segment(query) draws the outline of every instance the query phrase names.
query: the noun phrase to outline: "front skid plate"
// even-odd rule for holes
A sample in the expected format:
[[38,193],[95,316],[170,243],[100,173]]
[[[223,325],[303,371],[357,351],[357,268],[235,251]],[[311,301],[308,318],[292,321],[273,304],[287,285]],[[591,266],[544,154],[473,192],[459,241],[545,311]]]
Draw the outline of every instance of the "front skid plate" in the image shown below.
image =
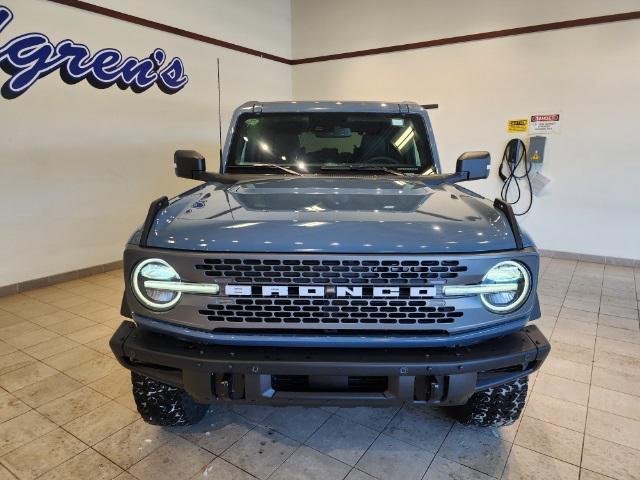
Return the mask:
[[[463,403],[474,391],[502,383],[531,373],[542,364],[550,348],[548,341],[535,326],[530,326],[518,332],[474,345],[455,348],[385,349],[369,349],[232,347],[228,346],[190,343],[135,327],[134,323],[124,321],[111,339],[111,347],[119,361],[127,368],[185,389],[200,401],[207,402],[232,399],[225,390],[229,389],[228,378],[242,379],[243,401],[264,403],[329,404],[384,404],[415,400],[416,379],[446,378],[446,387],[439,398],[448,404]],[[386,376],[389,380],[388,391],[375,394],[332,392],[274,392],[271,386],[271,375],[337,376]],[[506,368],[509,372],[489,372]]]

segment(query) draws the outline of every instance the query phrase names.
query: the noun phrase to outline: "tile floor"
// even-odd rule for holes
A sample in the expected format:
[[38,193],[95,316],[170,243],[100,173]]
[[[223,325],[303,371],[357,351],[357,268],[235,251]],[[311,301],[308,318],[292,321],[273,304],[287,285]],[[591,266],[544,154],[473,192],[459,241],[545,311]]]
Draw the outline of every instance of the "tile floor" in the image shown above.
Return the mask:
[[531,379],[532,389],[524,416],[518,424],[503,429],[485,430],[459,426],[439,410],[412,407],[372,409],[234,407],[213,409],[197,427],[164,429],[147,425],[138,418],[131,396],[128,373],[111,357],[107,340],[120,321],[121,272],[116,271],[0,299],[0,479],[185,479],[373,479],[585,479],[640,479],[640,333],[638,322],[640,270],[544,258],[539,293],[544,315],[537,323],[553,343],[553,351],[540,373]]

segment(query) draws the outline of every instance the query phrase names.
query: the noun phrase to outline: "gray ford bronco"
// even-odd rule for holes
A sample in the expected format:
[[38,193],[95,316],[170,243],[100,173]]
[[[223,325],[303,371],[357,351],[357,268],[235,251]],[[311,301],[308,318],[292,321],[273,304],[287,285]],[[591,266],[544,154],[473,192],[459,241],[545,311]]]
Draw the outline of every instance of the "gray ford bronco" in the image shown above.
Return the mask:
[[338,102],[248,102],[235,111],[221,157],[220,173],[206,172],[204,158],[195,151],[177,150],[174,160],[176,175],[203,183],[169,200],[165,196],[152,203],[143,226],[131,236],[124,253],[125,291],[121,314],[131,319],[123,322],[111,339],[111,347],[119,362],[132,372],[133,393],[140,413],[146,422],[162,425],[184,425],[199,422],[212,402],[281,405],[383,406],[405,402],[445,407],[462,423],[484,426],[503,426],[516,420],[524,407],[528,375],[541,366],[551,346],[532,321],[541,316],[536,290],[540,258],[531,239],[520,230],[510,206],[498,200],[492,202],[458,184],[464,181],[486,178],[491,164],[488,152],[467,152],[458,158],[455,173],[442,173],[427,107],[409,103]]

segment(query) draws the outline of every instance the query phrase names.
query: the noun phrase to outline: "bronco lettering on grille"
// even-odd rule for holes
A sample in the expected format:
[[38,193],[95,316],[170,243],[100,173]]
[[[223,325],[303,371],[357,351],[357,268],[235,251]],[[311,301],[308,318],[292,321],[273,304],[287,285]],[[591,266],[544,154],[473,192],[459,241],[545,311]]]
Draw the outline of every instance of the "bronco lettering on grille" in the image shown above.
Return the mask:
[[353,287],[297,286],[269,285],[261,286],[239,285],[227,285],[224,292],[228,296],[255,296],[270,297],[274,296],[283,297],[293,296],[298,297],[311,297],[334,298],[352,297],[373,298],[404,297],[427,298],[432,298],[436,296],[436,287]]

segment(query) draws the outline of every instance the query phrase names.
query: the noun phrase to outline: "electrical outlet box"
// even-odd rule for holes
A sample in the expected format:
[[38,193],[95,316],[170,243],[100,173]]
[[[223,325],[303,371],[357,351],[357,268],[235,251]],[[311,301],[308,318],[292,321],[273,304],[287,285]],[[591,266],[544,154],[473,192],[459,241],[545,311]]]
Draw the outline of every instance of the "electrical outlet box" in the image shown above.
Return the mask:
[[544,158],[544,152],[546,141],[546,137],[542,136],[529,136],[528,161],[531,163],[542,163]]

